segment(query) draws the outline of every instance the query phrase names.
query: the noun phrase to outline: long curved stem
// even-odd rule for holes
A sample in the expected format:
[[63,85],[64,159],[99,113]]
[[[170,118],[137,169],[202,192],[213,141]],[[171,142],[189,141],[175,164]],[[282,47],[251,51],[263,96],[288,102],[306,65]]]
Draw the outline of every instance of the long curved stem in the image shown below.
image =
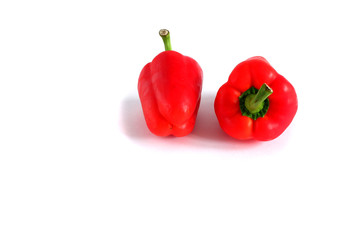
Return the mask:
[[161,37],[164,43],[165,49],[165,51],[172,50],[171,45],[170,36],[170,32],[166,29],[161,29],[159,32],[159,34]]

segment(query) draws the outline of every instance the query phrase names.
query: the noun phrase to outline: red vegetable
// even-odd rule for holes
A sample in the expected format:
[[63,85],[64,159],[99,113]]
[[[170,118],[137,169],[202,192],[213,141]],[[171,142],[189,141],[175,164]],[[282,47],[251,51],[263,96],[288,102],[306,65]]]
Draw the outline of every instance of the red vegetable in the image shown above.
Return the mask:
[[187,135],[193,130],[200,102],[200,97],[202,86],[202,79],[203,75],[202,70],[197,62],[193,59],[171,50],[169,30],[162,29],[159,33],[163,39],[165,47],[165,51],[159,54],[149,63],[143,68],[140,74],[138,84],[138,91],[146,123],[150,131],[154,134],[160,136],[164,136],[173,135],[178,137]]
[[298,107],[297,96],[294,87],[284,77],[277,73],[263,57],[253,57],[237,65],[230,75],[228,81],[219,90],[216,97],[214,106],[217,118],[222,129],[229,135],[238,139],[255,139],[265,141],[274,139],[283,133],[285,129],[289,126],[295,115]]

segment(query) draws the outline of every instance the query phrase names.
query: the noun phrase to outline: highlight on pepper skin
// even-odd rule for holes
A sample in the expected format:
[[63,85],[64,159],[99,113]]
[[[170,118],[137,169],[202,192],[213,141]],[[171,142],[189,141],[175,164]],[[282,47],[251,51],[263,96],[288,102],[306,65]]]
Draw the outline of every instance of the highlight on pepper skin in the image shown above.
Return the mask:
[[242,140],[254,139],[262,141],[267,141],[275,139],[283,133],[292,121],[297,111],[298,105],[297,96],[294,88],[289,81],[275,71],[265,58],[257,56],[250,58],[236,66],[230,75],[228,81],[220,87],[215,98],[214,107],[217,118],[221,128],[231,137]]
[[159,54],[149,63],[145,65],[140,74],[138,82],[138,91],[145,120],[149,130],[154,134],[158,136],[167,136],[171,135],[179,137],[185,136],[192,132],[194,127],[200,103],[202,86],[203,73],[201,68],[195,60],[172,50],[170,39],[170,34],[168,30],[163,29],[158,32],[164,42],[165,50]]

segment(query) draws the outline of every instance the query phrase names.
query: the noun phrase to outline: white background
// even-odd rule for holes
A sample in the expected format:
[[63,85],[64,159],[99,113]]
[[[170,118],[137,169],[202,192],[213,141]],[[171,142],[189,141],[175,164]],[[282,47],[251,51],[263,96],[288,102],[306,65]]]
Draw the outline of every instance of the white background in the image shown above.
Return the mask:
[[[0,239],[130,239],[182,239],[247,239],[360,239],[359,84],[360,55],[359,8],[354,1],[155,1],[5,1],[0,2]],[[269,142],[243,142],[229,138],[219,127],[213,109],[215,94],[237,64],[251,56],[264,56],[275,69],[292,83],[298,93],[299,109],[290,127],[278,138]],[[204,72],[202,100],[195,128],[192,134],[182,138],[162,138],[152,135],[146,127],[137,93],[138,76],[143,66],[164,49],[158,32],[161,28],[170,29],[173,49],[197,60]]]

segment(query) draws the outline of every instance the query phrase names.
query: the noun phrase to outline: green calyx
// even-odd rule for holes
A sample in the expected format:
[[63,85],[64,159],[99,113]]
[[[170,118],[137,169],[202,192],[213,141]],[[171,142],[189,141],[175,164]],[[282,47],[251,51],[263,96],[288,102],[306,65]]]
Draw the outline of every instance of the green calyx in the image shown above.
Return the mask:
[[259,90],[254,87],[249,88],[249,89],[242,94],[239,98],[240,102],[240,109],[242,113],[242,115],[249,117],[255,120],[260,117],[264,117],[269,107],[269,101],[268,97],[273,93],[272,89],[265,83],[264,83]]
[[169,30],[165,29],[161,29],[159,32],[159,34],[161,37],[164,43],[165,51],[172,50],[170,38],[170,34]]

